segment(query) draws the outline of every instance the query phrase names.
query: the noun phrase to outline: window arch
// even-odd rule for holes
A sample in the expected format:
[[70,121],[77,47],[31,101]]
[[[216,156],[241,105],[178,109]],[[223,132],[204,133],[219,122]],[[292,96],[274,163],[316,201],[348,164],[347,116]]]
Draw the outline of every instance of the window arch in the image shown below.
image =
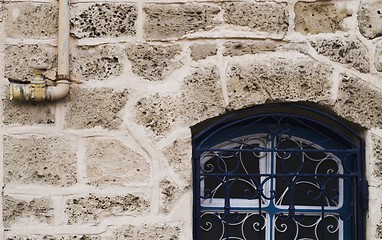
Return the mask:
[[337,119],[327,114],[302,105],[284,105],[274,104],[233,112],[197,125],[192,128],[193,138],[194,239],[199,240],[230,239],[262,239],[266,240],[291,239],[360,240],[365,239],[364,219],[367,202],[367,183],[364,177],[364,141],[355,131]]

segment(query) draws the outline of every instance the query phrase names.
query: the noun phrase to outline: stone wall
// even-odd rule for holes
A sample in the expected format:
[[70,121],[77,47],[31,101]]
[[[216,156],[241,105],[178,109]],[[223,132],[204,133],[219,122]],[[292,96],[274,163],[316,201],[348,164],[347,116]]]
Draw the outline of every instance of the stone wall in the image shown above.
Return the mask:
[[379,0],[315,0],[195,1],[150,0],[136,1],[105,1],[71,0],[71,74],[82,83],[73,83],[69,94],[62,102],[26,103],[9,102],[6,89],[10,81],[27,82],[33,77],[33,66],[39,64],[51,69],[56,69],[57,2],[53,0],[28,1],[20,0],[1,0],[0,5],[0,65],[1,91],[0,114],[0,179],[2,186],[2,239],[32,240],[51,239],[192,239],[191,155],[190,126],[226,112],[269,102],[308,102],[316,104],[363,128],[367,147],[367,172],[370,194],[369,206],[372,211],[367,217],[367,239],[382,239],[381,199],[382,169],[382,4]]

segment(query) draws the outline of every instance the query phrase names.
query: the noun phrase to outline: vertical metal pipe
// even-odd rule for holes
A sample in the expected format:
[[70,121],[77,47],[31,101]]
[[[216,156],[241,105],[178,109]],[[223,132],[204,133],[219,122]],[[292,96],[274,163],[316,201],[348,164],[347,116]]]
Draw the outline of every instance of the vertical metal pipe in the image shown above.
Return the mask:
[[59,15],[58,38],[58,71],[57,76],[58,74],[58,80],[65,79],[66,81],[69,77],[69,28],[70,24],[69,9],[69,0],[59,0]]

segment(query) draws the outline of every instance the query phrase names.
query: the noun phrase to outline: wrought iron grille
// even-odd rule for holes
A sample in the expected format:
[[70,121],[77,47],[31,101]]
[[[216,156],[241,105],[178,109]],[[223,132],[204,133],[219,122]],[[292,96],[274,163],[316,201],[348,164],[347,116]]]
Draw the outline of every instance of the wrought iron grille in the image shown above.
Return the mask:
[[243,116],[232,114],[193,137],[194,181],[194,240],[234,239],[279,240],[283,239],[320,240],[364,240],[364,213],[367,200],[366,182],[364,178],[363,141],[354,131],[330,116],[304,107],[293,107],[294,113],[289,113],[288,108],[280,108],[288,111],[280,112],[271,107],[272,111],[266,112],[267,108],[263,108],[261,113],[250,116]]

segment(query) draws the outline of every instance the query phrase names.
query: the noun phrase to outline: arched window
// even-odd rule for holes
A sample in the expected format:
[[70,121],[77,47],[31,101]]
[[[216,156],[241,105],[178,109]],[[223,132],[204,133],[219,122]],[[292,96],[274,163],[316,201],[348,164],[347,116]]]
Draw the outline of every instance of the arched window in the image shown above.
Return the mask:
[[337,119],[323,113],[301,105],[276,105],[258,107],[234,112],[200,124],[193,127],[194,233],[194,240],[236,239],[277,240],[307,239],[318,240],[365,240],[364,218],[367,201],[367,183],[364,177],[364,141],[357,133]]

